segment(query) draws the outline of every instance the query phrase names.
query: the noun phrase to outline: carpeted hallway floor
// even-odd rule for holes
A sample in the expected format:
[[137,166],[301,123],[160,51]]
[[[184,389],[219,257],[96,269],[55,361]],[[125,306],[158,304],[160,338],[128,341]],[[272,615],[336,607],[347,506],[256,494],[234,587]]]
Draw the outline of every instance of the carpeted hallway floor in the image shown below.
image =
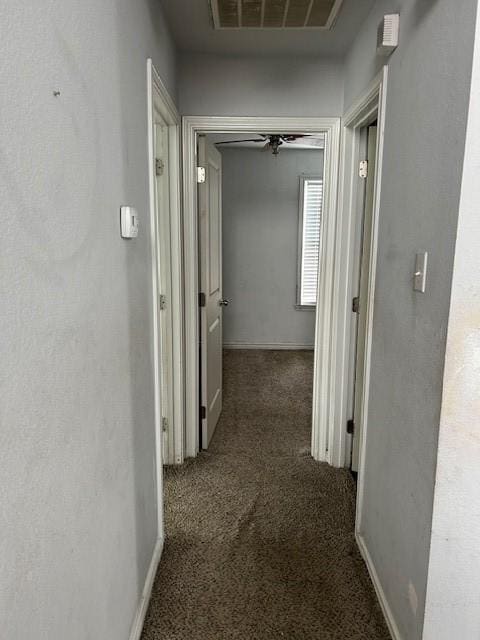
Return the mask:
[[366,569],[356,547],[353,533],[354,521],[355,486],[349,472],[317,463],[309,456],[313,357],[311,352],[273,351],[226,351],[224,355],[224,409],[209,450],[180,468],[166,469],[166,542],[141,640],[389,640],[389,636]]

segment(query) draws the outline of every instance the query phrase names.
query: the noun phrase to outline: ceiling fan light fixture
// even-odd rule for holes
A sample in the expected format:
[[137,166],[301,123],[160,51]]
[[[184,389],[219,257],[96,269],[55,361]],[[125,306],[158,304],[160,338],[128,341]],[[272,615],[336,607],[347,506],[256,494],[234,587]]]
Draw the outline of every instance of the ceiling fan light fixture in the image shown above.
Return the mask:
[[271,135],[269,138],[269,145],[271,149],[274,156],[278,156],[279,154],[280,147],[283,143],[282,136],[278,135]]

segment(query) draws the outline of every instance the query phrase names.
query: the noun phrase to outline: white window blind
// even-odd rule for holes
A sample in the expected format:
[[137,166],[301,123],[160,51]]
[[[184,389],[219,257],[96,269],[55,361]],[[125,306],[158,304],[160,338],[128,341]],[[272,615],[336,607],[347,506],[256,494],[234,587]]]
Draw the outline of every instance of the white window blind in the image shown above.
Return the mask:
[[317,285],[320,244],[321,221],[323,202],[323,180],[319,177],[303,177],[301,181],[301,191],[302,195],[300,216],[301,226],[299,235],[300,239],[300,247],[299,282],[298,286],[299,298],[296,302],[301,306],[315,306],[317,301]]

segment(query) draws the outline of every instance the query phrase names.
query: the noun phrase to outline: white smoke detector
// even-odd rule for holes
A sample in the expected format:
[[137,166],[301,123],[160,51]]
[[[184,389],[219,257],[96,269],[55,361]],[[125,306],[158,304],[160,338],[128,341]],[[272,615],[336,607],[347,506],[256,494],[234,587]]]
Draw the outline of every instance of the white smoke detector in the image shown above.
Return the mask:
[[386,56],[390,55],[397,47],[399,42],[399,24],[400,18],[399,14],[389,14],[384,16],[384,18],[379,26],[378,33],[377,48],[377,52],[379,55]]

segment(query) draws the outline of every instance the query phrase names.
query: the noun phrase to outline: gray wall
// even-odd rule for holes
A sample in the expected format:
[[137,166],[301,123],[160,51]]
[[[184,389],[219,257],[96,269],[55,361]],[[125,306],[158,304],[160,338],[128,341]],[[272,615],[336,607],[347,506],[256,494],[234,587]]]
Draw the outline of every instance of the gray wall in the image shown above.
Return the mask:
[[[0,194],[3,226],[0,238],[1,426],[0,502],[1,636],[10,640],[127,640],[157,535],[154,466],[154,408],[151,343],[151,268],[149,233],[147,150],[146,58],[151,55],[173,96],[176,92],[174,52],[156,2],[149,0],[52,0],[45,2],[8,0],[0,6],[1,42]],[[138,208],[141,223],[139,239],[127,243],[119,238],[119,207],[126,202]]]
[[190,115],[257,116],[285,116],[324,117],[339,116],[342,110],[343,92],[343,71],[341,62],[333,60],[291,56],[283,58],[235,57],[194,54],[183,54],[179,62],[179,103],[182,114]]
[[[346,60],[345,103],[346,110],[367,86],[382,63],[375,56],[376,30],[383,14],[401,11],[400,46],[390,60],[375,302],[369,419],[366,451],[365,494],[362,531],[382,586],[403,638],[413,640],[421,638],[424,612],[444,357],[463,157],[476,5],[476,0],[457,2],[449,0],[378,0]],[[416,251],[429,250],[429,268],[426,293],[422,295],[412,291],[412,276]]]
[[299,180],[300,174],[319,175],[323,174],[323,151],[283,151],[276,157],[258,150],[237,148],[222,148],[223,184],[223,295],[231,302],[224,312],[224,343],[296,345],[312,346],[314,342],[315,313],[311,311],[299,311],[294,308],[296,301],[298,238]]

